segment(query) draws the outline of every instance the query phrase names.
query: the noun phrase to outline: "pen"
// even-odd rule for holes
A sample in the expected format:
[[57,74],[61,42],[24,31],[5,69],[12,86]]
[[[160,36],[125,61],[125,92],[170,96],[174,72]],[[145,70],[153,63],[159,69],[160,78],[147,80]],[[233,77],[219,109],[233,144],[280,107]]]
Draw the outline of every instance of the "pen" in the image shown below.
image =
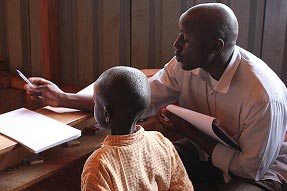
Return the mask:
[[23,75],[25,74],[23,74],[18,70],[16,68],[16,70],[19,75],[29,86],[33,87],[34,85]]

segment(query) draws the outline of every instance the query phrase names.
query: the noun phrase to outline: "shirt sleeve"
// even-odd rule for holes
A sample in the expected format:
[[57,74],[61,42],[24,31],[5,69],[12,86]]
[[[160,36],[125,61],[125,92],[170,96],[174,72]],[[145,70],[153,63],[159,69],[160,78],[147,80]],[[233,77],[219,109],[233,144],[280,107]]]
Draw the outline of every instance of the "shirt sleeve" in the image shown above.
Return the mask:
[[224,173],[227,179],[228,172],[241,177],[257,180],[256,181],[260,180],[276,159],[280,150],[282,142],[284,141],[286,122],[286,108],[284,104],[273,101],[274,102],[258,103],[251,108],[241,129],[241,134],[239,138],[239,142],[241,149],[241,151],[229,148],[219,143],[215,148],[212,154],[212,161],[214,165],[221,169]]
[[161,108],[171,103],[173,103],[177,101],[179,94],[180,84],[176,83],[178,82],[176,76],[176,71],[180,69],[176,65],[176,61],[174,57],[170,62],[165,65],[164,68],[157,72],[153,77],[149,79],[149,82],[151,90],[151,102],[148,108],[143,116],[148,116],[153,115]]
[[88,159],[84,166],[83,171],[81,177],[81,191],[93,191],[97,190],[106,191],[110,191],[111,189],[109,185],[112,185],[109,175],[103,164],[97,161],[92,161]]

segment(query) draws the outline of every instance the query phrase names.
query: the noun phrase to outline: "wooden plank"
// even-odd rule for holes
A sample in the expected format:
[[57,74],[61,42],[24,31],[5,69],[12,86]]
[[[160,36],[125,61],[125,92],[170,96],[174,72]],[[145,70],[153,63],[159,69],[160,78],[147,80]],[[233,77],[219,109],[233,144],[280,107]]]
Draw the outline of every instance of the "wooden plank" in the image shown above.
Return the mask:
[[251,8],[250,3],[251,5],[250,0],[240,0],[242,1],[231,0],[229,5],[228,6],[232,9],[236,16],[238,20],[239,24],[239,33],[237,41],[237,44],[243,48],[246,49],[248,48],[249,26],[250,28],[250,10]]
[[114,66],[119,65],[120,55],[119,57],[120,49],[120,14],[120,1],[118,0],[103,0],[102,3],[102,20],[101,27],[102,31],[101,36],[102,40],[100,46],[102,50],[102,55],[100,71],[102,72]]
[[149,9],[149,32],[148,36],[149,40],[148,47],[148,59],[147,68],[157,68],[162,65],[161,62],[161,55],[162,49],[161,51],[162,35],[162,1],[160,0],[150,0]]
[[[90,119],[94,120],[92,115],[89,113],[83,111],[70,109],[66,108],[57,108],[49,107],[45,107],[35,111],[40,114],[41,114],[56,120],[71,126],[74,126]],[[82,126],[82,128],[85,128],[85,126]]]
[[[286,84],[284,85],[287,85],[287,64],[283,64],[282,69],[281,77],[282,81]],[[281,63],[287,63],[287,38],[285,38],[284,47],[283,62]],[[286,134],[285,141],[287,140],[287,132]],[[285,31],[287,32],[287,25],[286,23],[286,27]]]
[[75,34],[75,44],[77,51],[73,53],[76,54],[75,70],[76,78],[76,84],[81,85],[88,85],[94,81],[93,70],[94,61],[93,58],[94,51],[93,46],[93,25],[92,0],[77,0],[75,4],[76,11],[75,12],[77,18],[75,22],[76,27],[75,30],[77,30]]
[[149,48],[149,29],[150,23],[149,25],[150,17],[149,19],[150,0],[143,0],[139,1],[132,1],[132,33],[132,45],[131,49],[132,53],[132,58],[131,65],[134,67],[143,69],[144,68],[148,68],[148,64],[149,60],[148,58]]
[[41,26],[40,1],[29,0],[29,15],[30,23],[29,21],[30,29],[30,47],[31,61],[30,72],[32,73],[27,73],[27,75],[36,76],[43,76],[42,57],[42,51]]
[[6,34],[6,19],[5,14],[6,16],[5,11],[5,5],[4,1],[6,0],[0,0],[0,57],[1,55],[3,60],[4,60],[3,58],[6,58],[7,53],[6,42],[7,41]]
[[283,61],[284,45],[286,34],[286,30],[287,8],[286,10],[287,4],[286,0],[280,0],[276,1],[268,0],[266,2],[266,11],[265,16],[264,31],[262,51],[262,58],[277,74],[277,75],[281,77]]
[[156,65],[156,68],[162,68],[164,64],[168,62],[174,55],[174,49],[173,44],[177,37],[179,32],[178,26],[179,18],[181,14],[181,3],[180,1],[166,0],[162,3],[162,32],[161,53],[162,51],[161,58],[161,63]]
[[[261,57],[261,51],[263,34],[264,18],[265,5],[265,1],[257,0],[253,0],[255,1],[251,1],[250,6],[250,16],[248,38],[248,45],[247,49],[258,57]],[[241,28],[240,25],[239,28]]]
[[102,47],[103,41],[102,35],[104,31],[103,30],[103,0],[99,0],[97,1],[93,1],[93,17],[95,18],[93,24],[93,28],[94,36],[93,40],[94,48],[94,58],[95,63],[93,68],[94,78],[97,79],[97,77],[101,74],[104,69],[103,68],[103,51]]
[[110,132],[106,131],[99,132],[99,133],[95,135],[87,135],[83,136],[78,140],[82,143],[79,146],[70,148],[64,148],[60,146],[44,151],[41,155],[44,159],[44,163],[35,165],[28,165],[22,164],[17,167],[18,170],[12,172],[2,171],[0,174],[0,190],[11,191],[15,191],[22,190],[50,176],[54,174],[62,169],[72,165],[79,161],[83,158],[91,154],[95,149],[99,148],[101,143],[105,137]]
[[131,62],[131,49],[130,51],[131,39],[130,37],[131,33],[131,21],[131,1],[124,0],[120,0],[120,34],[119,41],[120,39],[119,46],[119,65],[122,65],[131,66],[130,60]]
[[61,0],[63,1],[59,1],[59,33],[60,37],[59,41],[60,51],[60,61],[61,65],[60,70],[61,74],[61,82],[65,84],[74,84],[78,83],[76,77],[77,73],[75,71],[77,59],[76,55],[77,53],[75,45],[76,28],[76,22],[75,18],[77,17],[75,3],[75,1],[67,0]]
[[21,41],[22,48],[21,46],[22,56],[22,71],[27,74],[30,75],[31,73],[31,54],[30,49],[31,51],[30,40],[30,19],[29,14],[30,16],[29,4],[29,0],[21,0],[20,6],[21,24]]
[[6,12],[5,10],[6,25],[7,51],[7,57],[10,68],[11,71],[15,71],[17,69],[22,69],[22,49],[21,28],[21,10],[20,12],[21,6],[20,7],[21,3],[19,0],[6,0],[5,2],[5,6]]
[[7,88],[0,88],[0,114],[5,113],[7,112],[18,108],[21,107],[22,104],[25,99],[25,96],[24,91],[19,89],[9,87]]
[[187,6],[185,10],[186,10],[195,5],[203,3],[207,3],[218,2],[215,0],[189,0],[185,2],[187,3],[186,4]]
[[61,82],[60,81],[60,77],[59,56],[59,34],[58,11],[59,9],[58,0],[41,0],[40,2],[41,18],[41,23],[42,45],[42,59],[43,73],[43,77],[44,77],[57,83]]
[[[0,151],[0,155],[3,155],[10,151],[14,149],[15,145],[16,147],[15,141],[14,141],[11,139],[3,135],[0,135],[0,147],[3,149]],[[3,161],[3,159],[0,160]],[[4,166],[2,165],[0,165],[0,166]]]
[[[10,167],[14,166],[15,164],[19,164],[24,158],[32,154],[31,153],[31,152],[24,147],[21,146],[17,144],[13,144],[13,146],[8,146],[6,150],[1,150],[0,170],[1,171],[2,171],[9,168]],[[1,182],[0,184],[0,190],[1,188]]]

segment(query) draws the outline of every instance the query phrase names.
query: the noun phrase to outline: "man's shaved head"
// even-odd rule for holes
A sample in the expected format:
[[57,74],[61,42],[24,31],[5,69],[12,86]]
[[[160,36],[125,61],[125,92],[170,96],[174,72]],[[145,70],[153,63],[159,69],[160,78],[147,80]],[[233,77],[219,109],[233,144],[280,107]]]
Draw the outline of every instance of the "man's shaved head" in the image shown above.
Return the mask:
[[226,43],[235,43],[237,39],[238,33],[238,22],[232,10],[227,6],[223,4],[219,3],[207,3],[205,4],[200,4],[193,7],[187,10],[180,18],[182,23],[187,27],[189,31],[196,31],[199,33],[204,33],[214,39],[218,38],[222,39]]

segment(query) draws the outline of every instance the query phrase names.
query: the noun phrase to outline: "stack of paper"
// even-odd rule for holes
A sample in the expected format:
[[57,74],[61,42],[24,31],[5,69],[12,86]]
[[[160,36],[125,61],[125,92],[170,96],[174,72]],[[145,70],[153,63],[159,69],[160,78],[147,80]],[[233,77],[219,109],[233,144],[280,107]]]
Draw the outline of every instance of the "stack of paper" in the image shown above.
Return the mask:
[[38,153],[45,150],[77,138],[81,136],[81,131],[72,127],[45,116],[24,108],[22,108],[0,115],[0,133],[5,135],[18,142],[33,152]]

